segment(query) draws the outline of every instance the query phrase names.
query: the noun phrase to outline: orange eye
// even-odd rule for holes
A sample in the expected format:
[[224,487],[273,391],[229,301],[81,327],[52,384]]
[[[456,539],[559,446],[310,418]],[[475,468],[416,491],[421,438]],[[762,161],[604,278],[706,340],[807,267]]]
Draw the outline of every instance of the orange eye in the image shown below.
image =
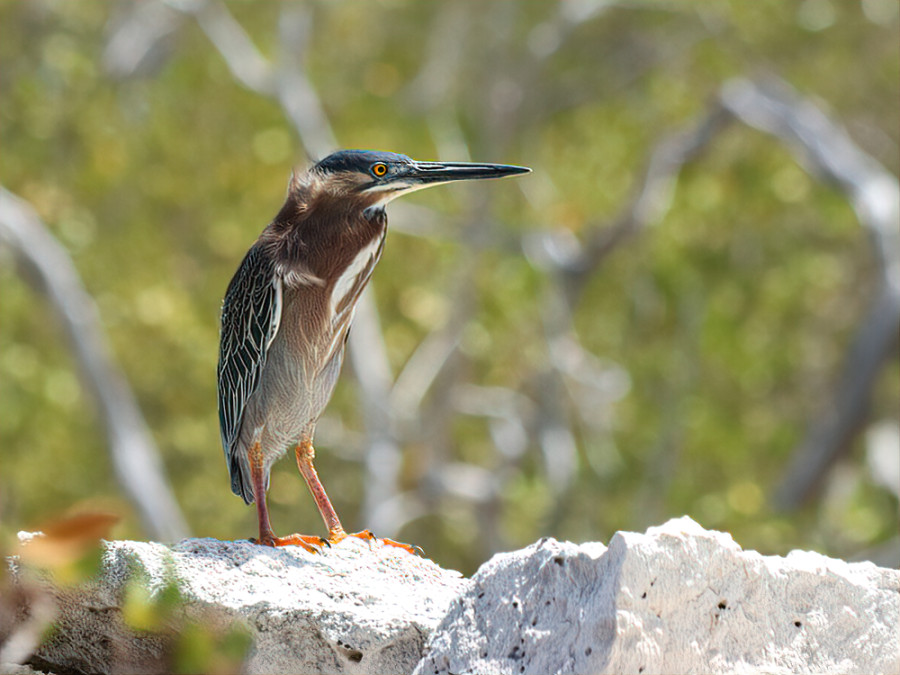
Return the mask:
[[377,177],[382,177],[386,174],[388,170],[387,166],[383,163],[377,163],[372,166],[371,170],[373,174]]

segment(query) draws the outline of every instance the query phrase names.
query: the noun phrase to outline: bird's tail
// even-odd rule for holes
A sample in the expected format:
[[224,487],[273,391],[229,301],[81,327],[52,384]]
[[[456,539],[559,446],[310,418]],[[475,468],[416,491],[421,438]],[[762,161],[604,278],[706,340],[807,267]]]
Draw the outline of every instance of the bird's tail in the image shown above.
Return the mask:
[[233,453],[230,458],[229,469],[231,480],[231,490],[237,495],[243,498],[246,504],[252,504],[255,500],[250,468],[246,458],[239,455],[242,453]]

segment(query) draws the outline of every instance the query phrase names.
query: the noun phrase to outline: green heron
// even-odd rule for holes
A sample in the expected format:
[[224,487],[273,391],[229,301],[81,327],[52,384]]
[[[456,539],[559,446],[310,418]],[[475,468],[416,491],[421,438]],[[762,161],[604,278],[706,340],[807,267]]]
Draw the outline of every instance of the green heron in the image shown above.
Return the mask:
[[[463,180],[493,178],[530,172],[528,168],[498,164],[421,162],[400,154],[359,150],[335,152],[291,180],[285,204],[248,251],[228,287],[222,308],[218,377],[218,402],[221,436],[234,493],[257,507],[259,534],[257,543],[271,546],[298,545],[310,551],[346,538],[346,533],[315,471],[313,440],[315,425],[331,396],[341,368],[345,346],[357,303],[382,253],[387,227],[385,205],[400,195],[439,184]],[[290,446],[294,448],[297,465],[310,490],[328,530],[328,538],[297,534],[276,538],[271,527],[266,502],[270,467]],[[373,539],[365,529],[354,536]],[[411,550],[407,545],[384,541]]]

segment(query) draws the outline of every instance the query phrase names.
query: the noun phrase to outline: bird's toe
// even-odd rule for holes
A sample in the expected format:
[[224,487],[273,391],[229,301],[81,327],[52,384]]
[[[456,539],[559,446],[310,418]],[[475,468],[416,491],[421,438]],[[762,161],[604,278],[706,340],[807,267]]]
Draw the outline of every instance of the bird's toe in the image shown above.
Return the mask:
[[378,542],[385,546],[390,546],[402,549],[411,554],[424,557],[424,551],[420,547],[412,545],[386,538],[377,538],[371,531],[365,530],[344,536],[351,536],[368,541],[370,545],[374,542]]
[[292,534],[287,536],[275,538],[275,546],[298,546],[312,553],[320,553],[322,548],[331,546],[329,542],[321,537],[312,535]]
[[252,543],[265,546],[273,547],[298,546],[311,553],[320,553],[322,548],[331,546],[328,541],[320,537],[312,535],[293,534],[283,537],[277,537],[271,534],[263,535],[258,539],[249,539]]

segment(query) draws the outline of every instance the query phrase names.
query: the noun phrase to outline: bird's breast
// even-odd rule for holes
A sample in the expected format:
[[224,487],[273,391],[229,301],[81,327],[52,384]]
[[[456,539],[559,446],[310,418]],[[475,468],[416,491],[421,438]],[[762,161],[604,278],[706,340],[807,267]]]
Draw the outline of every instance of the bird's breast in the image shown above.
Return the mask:
[[326,315],[324,289],[315,288],[304,291],[286,291],[281,328],[272,345],[263,378],[269,398],[274,407],[295,413],[301,418],[315,419],[326,404],[337,381],[343,354],[343,343],[336,340],[331,324]]

